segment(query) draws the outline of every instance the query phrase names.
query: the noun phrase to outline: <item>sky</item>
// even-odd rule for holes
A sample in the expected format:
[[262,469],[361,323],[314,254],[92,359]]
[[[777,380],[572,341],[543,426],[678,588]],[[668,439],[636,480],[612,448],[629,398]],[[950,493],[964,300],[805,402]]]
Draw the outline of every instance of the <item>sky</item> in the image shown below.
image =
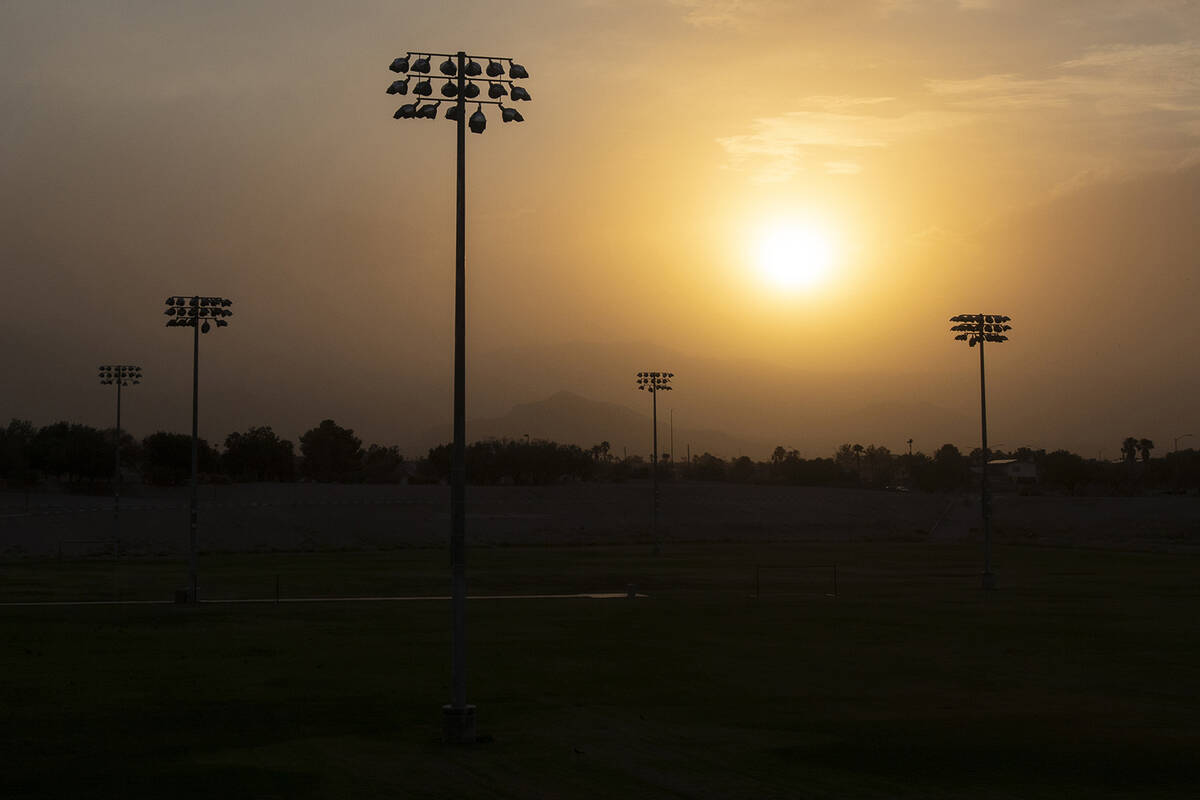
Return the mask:
[[672,408],[691,424],[827,456],[838,442],[867,438],[898,451],[918,427],[917,449],[978,445],[978,432],[955,422],[978,415],[978,354],[950,337],[948,317],[963,312],[1011,315],[1011,340],[986,351],[991,441],[1116,457],[1124,436],[1151,437],[1165,451],[1180,434],[1196,431],[1196,260],[1200,203],[1200,3],[1181,0],[800,0],[519,0],[497,3],[99,2],[0,2],[0,262],[4,287],[0,331],[0,417],[112,425],[112,390],[96,383],[96,364],[140,363],[146,380],[123,396],[124,423],[136,435],[190,428],[190,332],[164,328],[163,299],[174,294],[216,294],[234,300],[232,324],[201,339],[201,435],[211,440],[264,423],[290,439],[326,418],[413,453],[450,420],[454,241],[454,123],[395,119],[388,63],[411,49],[511,57],[530,71],[523,123],[502,124],[493,110],[485,134],[467,137],[468,416],[484,418],[564,390],[646,411],[633,374],[651,368],[677,372]]

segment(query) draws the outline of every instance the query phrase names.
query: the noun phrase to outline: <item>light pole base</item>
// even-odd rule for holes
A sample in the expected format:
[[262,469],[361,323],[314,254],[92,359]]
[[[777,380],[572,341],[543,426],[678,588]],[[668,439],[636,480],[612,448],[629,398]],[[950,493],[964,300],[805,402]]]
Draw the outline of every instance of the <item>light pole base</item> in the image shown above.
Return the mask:
[[448,744],[473,744],[477,741],[476,726],[476,705],[457,707],[450,705],[443,705],[443,741]]
[[984,572],[982,575],[982,589],[987,590],[996,590],[996,581],[995,574],[991,572]]

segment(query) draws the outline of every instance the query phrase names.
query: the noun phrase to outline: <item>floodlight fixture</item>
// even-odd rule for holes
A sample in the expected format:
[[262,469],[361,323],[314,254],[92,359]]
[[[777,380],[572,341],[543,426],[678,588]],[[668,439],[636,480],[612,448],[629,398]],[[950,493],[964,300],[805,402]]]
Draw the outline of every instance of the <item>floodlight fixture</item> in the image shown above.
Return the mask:
[[[526,88],[514,84],[513,80],[528,78],[528,70],[510,58],[437,53],[418,55],[410,51],[406,56],[393,60],[391,69],[397,72],[426,74],[430,72],[430,59],[436,56],[444,59],[439,66],[439,72],[449,79],[439,87],[440,94],[448,99],[471,100],[480,105],[476,112],[464,120],[472,133],[482,133],[486,128],[486,118],[480,104],[499,105],[503,122],[524,121],[523,114],[503,108],[501,101],[528,102],[532,97]],[[434,93],[432,82],[426,77],[409,86],[410,75],[401,80],[393,81],[387,89],[387,94],[404,95],[410,91],[419,97],[431,97]],[[392,116],[396,119],[430,118],[418,103],[402,105]],[[458,120],[457,112],[446,111],[445,119]],[[483,92],[483,83],[487,84],[487,100],[477,100]],[[477,59],[486,60],[488,64],[486,70]],[[506,73],[504,62],[509,65]]]
[[484,132],[487,122],[486,117],[483,113],[481,107],[471,115],[469,122],[469,127],[472,133],[481,134]]
[[[455,122],[457,142],[456,155],[455,334],[453,408],[454,438],[451,465],[451,520],[450,543],[452,580],[451,693],[450,703],[442,707],[446,741],[461,743],[475,740],[475,706],[466,704],[466,635],[465,630],[466,592],[465,498],[466,494],[465,438],[465,239],[465,133],[482,134],[488,122],[481,105],[501,106],[500,100],[509,95],[514,99],[531,100],[526,89],[513,92],[511,79],[505,77],[505,62],[512,77],[528,78],[528,71],[510,58],[494,56],[409,51],[402,57],[393,60],[391,69],[396,72],[426,75],[430,72],[430,58],[443,58],[438,71],[449,79],[441,88],[441,94],[452,100],[443,117]],[[437,118],[437,102],[424,106],[414,103],[401,106],[393,115],[396,119]],[[434,91],[430,79],[424,78],[416,82],[410,91],[419,97],[430,97]],[[499,108],[503,122],[524,120],[522,116],[511,109]],[[467,102],[476,102],[477,109],[468,116]],[[479,99],[486,82],[488,100]],[[391,94],[404,94],[398,86]]]
[[981,463],[980,478],[981,512],[983,535],[983,562],[982,587],[986,590],[993,590],[996,584],[991,562],[990,531],[991,506],[989,493],[988,474],[989,452],[987,434],[985,364],[984,353],[985,343],[999,344],[1008,340],[1007,332],[1012,329],[1010,316],[998,314],[960,314],[949,318],[953,324],[950,329],[956,341],[966,341],[970,347],[979,347],[981,422]]

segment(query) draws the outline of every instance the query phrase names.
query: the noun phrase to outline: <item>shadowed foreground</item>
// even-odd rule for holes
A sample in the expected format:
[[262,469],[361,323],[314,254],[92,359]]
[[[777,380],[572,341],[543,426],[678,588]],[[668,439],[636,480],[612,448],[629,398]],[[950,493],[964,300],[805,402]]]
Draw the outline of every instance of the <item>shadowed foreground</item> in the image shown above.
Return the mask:
[[[931,797],[1194,796],[1197,789],[1197,678],[1195,556],[1000,547],[1001,592],[978,592],[974,547],[855,542],[841,545],[687,544],[651,560],[642,548],[493,548],[474,551],[472,592],[605,591],[634,582],[650,599],[472,601],[469,698],[480,705],[480,730],[493,740],[464,750],[439,745],[439,705],[448,694],[448,606],[446,602],[0,608],[3,727],[0,742],[10,767],[0,773],[0,796],[179,797],[478,797],[846,797]],[[392,552],[207,556],[201,571],[229,597],[261,596],[265,576],[277,575],[298,594],[365,594],[445,584],[444,553],[435,549]],[[21,562],[2,564],[5,600],[111,595],[112,581],[155,584],[178,576],[178,562]],[[839,563],[838,598],[832,598],[829,573],[799,565]],[[761,597],[753,599],[755,564],[796,567],[759,572]]]

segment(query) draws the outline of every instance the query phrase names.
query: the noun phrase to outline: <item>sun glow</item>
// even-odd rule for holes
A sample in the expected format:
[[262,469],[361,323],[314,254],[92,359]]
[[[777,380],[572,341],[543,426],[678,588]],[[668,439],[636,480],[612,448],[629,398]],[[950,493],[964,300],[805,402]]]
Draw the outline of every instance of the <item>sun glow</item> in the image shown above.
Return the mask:
[[817,228],[792,224],[781,224],[769,227],[759,236],[757,250],[757,265],[766,279],[779,288],[792,289],[802,289],[814,287],[826,279],[834,266],[835,252],[831,236]]

